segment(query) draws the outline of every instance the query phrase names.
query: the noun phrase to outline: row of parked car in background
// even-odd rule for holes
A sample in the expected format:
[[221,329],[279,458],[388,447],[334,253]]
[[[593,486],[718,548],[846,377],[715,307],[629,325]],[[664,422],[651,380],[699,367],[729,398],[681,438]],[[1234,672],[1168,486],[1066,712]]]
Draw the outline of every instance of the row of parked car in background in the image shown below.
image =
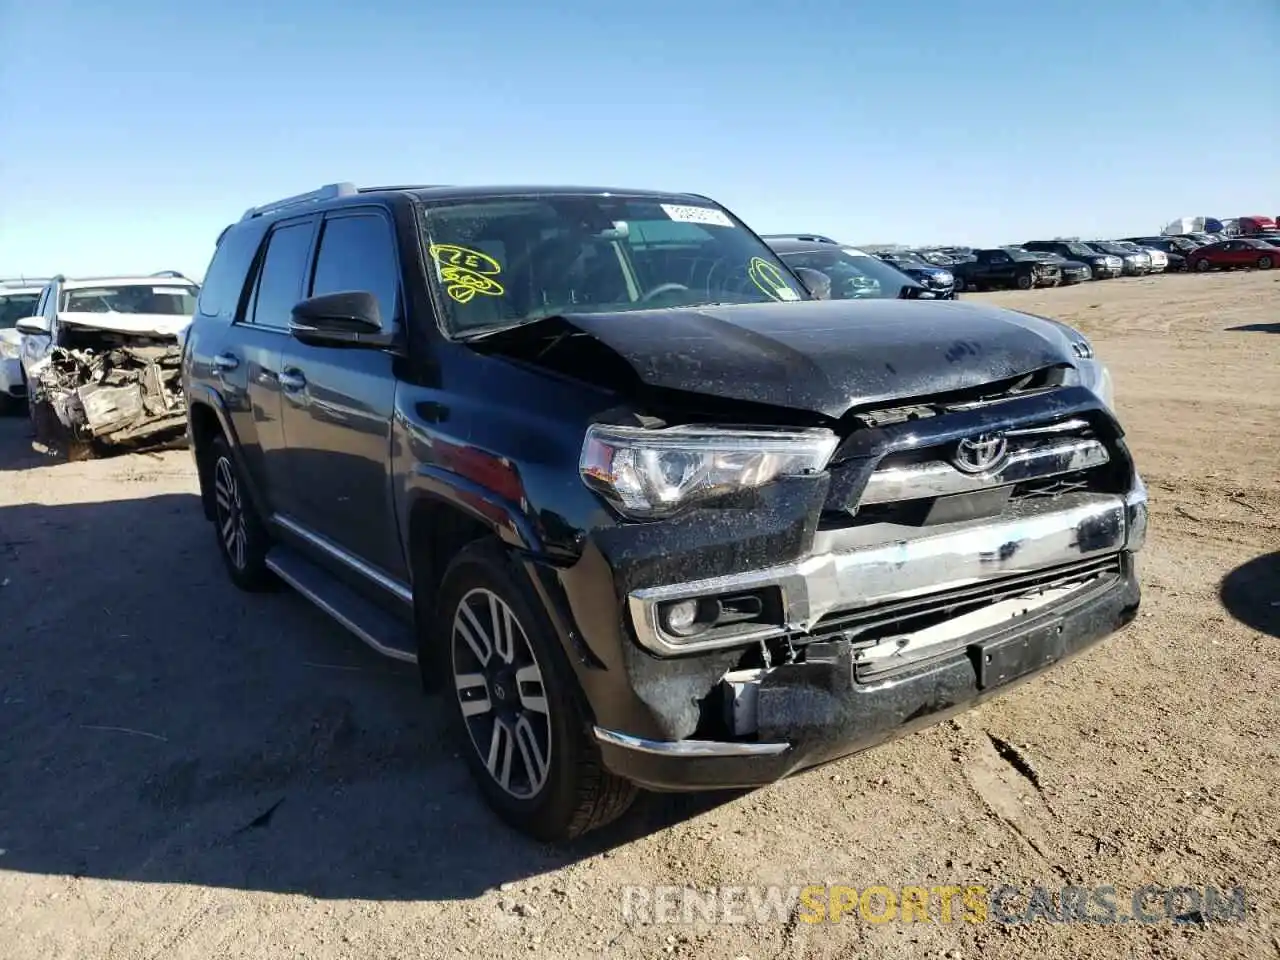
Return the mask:
[[[947,300],[962,292],[1004,288],[1030,289],[1121,277],[1185,271],[1206,272],[1217,269],[1247,268],[1270,269],[1280,263],[1280,231],[1265,231],[1254,235],[1224,238],[1217,234],[1197,233],[1085,241],[1074,239],[1036,240],[990,248],[936,247],[915,249],[852,247],[820,234],[774,234],[764,237],[788,264],[821,271],[832,277],[832,296],[839,298],[898,296],[903,274],[919,288],[915,295]],[[889,265],[895,272],[886,274],[880,264]]]

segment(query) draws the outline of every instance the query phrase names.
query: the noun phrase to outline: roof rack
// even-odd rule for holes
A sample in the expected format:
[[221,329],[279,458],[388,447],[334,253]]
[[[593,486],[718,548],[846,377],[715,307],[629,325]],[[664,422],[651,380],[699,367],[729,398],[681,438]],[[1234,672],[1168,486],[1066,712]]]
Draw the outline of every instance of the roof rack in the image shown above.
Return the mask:
[[790,234],[761,234],[762,239],[787,239],[810,242],[837,244],[837,241],[824,235],[801,233],[803,234],[788,233]]
[[359,193],[366,193],[440,189],[444,185],[436,184],[397,184],[393,185],[362,186],[355,190]]
[[160,270],[149,275],[153,277],[161,277],[188,280],[190,279],[178,270]]
[[259,206],[249,208],[242,217],[242,221],[297,205],[320,202],[356,194],[358,191],[355,185],[349,182],[340,182],[326,185],[312,191],[288,197]]
[[17,276],[19,277],[0,278],[0,285],[19,286],[42,286],[50,282],[50,278],[44,277],[31,277]]

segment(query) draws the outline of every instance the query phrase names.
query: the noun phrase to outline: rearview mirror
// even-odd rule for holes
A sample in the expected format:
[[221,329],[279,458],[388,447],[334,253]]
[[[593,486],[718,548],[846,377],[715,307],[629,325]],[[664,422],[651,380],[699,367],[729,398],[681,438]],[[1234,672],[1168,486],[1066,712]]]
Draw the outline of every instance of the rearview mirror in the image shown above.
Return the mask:
[[804,267],[795,267],[794,272],[811,295],[818,299],[827,300],[831,299],[832,281],[830,276],[823,272],[815,269]]
[[384,348],[391,344],[391,336],[382,330],[380,310],[376,296],[369,291],[344,291],[311,297],[296,304],[291,311],[290,333],[294,338],[309,345]]
[[15,328],[19,333],[38,336],[43,335],[48,335],[50,331],[48,320],[42,316],[30,316],[18,320],[15,325]]

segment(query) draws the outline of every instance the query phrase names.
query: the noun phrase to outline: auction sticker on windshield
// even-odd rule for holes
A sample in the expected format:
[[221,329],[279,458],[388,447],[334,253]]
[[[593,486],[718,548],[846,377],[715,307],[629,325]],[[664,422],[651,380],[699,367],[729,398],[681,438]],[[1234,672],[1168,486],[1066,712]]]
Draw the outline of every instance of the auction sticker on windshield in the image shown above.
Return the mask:
[[723,211],[713,208],[689,205],[659,204],[672,221],[732,227],[733,223]]

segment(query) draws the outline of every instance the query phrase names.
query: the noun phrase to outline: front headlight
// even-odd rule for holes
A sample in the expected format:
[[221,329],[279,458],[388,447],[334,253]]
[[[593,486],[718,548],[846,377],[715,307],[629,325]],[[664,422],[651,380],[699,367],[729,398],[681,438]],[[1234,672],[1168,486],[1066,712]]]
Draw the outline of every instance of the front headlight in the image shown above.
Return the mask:
[[18,359],[20,356],[20,348],[18,344],[5,340],[0,340],[0,359]]
[[636,519],[656,519],[669,516],[694,503],[761,486],[781,477],[815,473],[824,469],[839,441],[834,433],[824,429],[798,431],[744,430],[691,426],[651,429],[595,424],[588,428],[580,459],[580,473],[587,486],[601,495],[621,514]]

